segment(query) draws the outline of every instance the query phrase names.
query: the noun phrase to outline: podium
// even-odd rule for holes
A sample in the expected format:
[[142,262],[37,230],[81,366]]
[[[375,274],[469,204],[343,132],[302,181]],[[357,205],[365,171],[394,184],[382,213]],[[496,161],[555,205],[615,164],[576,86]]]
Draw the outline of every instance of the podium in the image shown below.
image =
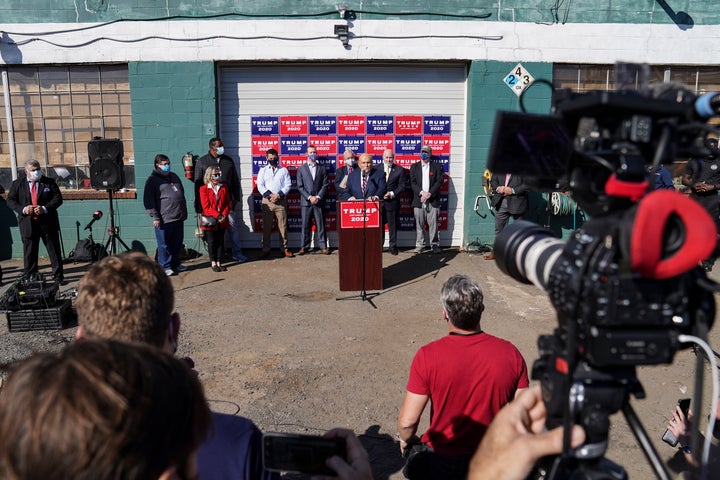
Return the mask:
[[368,201],[358,201],[338,202],[339,281],[340,291],[353,291],[382,290],[382,285],[381,205],[380,201]]

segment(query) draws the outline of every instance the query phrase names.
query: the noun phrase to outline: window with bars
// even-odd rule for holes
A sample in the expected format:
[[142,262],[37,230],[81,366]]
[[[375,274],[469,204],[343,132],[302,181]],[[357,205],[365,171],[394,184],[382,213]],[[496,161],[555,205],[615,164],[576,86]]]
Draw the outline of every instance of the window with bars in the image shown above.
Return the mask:
[[[125,187],[135,188],[134,163],[128,70],[127,65],[83,65],[79,66],[9,66],[0,70],[7,74],[8,105],[5,100],[5,82],[0,83],[0,140],[0,183],[7,189],[12,180],[11,152],[14,147],[18,172],[21,176],[26,161],[32,158],[39,161],[46,175],[56,179],[62,189],[90,189],[88,143],[95,137],[122,139],[124,149]],[[8,117],[12,123],[12,139],[9,130]]]

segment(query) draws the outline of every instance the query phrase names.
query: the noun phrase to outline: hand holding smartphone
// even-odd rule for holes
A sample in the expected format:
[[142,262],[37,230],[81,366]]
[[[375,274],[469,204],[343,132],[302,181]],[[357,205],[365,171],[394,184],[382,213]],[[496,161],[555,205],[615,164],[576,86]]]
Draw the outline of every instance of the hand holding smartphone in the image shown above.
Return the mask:
[[[676,447],[678,440],[670,429],[667,429],[662,438],[663,441],[672,447]],[[689,397],[684,399],[679,399],[677,404],[680,408],[682,412],[685,419],[687,419],[691,400]]]
[[279,433],[270,432],[263,435],[263,462],[265,469],[272,471],[280,471],[333,476],[337,476],[336,472],[326,466],[326,460],[335,455],[343,459],[347,459],[345,438],[338,437],[334,438],[326,438],[319,436]]

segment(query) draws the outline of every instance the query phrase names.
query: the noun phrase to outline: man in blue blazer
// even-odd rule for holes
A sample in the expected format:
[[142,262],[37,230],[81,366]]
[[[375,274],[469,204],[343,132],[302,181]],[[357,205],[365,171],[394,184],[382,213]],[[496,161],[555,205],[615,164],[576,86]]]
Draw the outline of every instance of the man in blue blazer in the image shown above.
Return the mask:
[[[400,202],[399,196],[407,189],[407,172],[403,167],[399,166],[394,163],[394,152],[390,149],[386,149],[383,154],[383,163],[375,168],[382,173],[386,180],[387,191],[383,198],[382,211],[382,217],[383,225],[388,224],[389,241],[388,248],[389,253],[393,255],[398,255],[397,240],[397,227],[399,224]],[[383,227],[382,232],[382,241],[384,244],[384,237],[385,233]]]
[[358,168],[352,171],[349,176],[347,186],[348,200],[351,201],[366,199],[376,201],[384,197],[387,190],[385,178],[383,174],[373,168],[372,154],[364,153],[359,156],[358,164]]
[[30,160],[25,163],[25,177],[14,180],[11,185],[7,199],[8,206],[17,213],[19,227],[23,245],[24,261],[24,273],[28,275],[38,272],[38,264],[39,242],[41,238],[46,248],[51,262],[53,278],[57,281],[64,284],[64,278],[59,237],[60,226],[57,211],[63,201],[59,188],[54,180],[43,175],[39,162],[35,160]]
[[297,187],[300,193],[302,236],[302,246],[296,255],[303,255],[309,253],[312,239],[310,220],[314,217],[318,236],[318,245],[321,249],[321,253],[326,255],[330,253],[325,232],[324,214],[323,210],[328,183],[325,166],[317,163],[318,157],[316,147],[309,145],[307,149],[307,162],[298,168],[296,175]]

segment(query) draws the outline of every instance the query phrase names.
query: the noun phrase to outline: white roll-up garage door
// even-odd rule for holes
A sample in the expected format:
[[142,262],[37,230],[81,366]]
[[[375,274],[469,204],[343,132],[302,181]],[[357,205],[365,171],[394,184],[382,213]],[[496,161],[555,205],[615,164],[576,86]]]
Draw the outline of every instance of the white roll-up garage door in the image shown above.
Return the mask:
[[[253,233],[253,224],[251,119],[255,117],[296,115],[323,116],[341,115],[384,116],[420,115],[450,118],[450,143],[448,172],[450,179],[447,195],[447,228],[439,233],[442,246],[461,246],[463,234],[463,198],[465,175],[466,79],[466,64],[302,64],[228,66],[218,67],[219,89],[218,105],[220,116],[219,134],[228,153],[239,158],[242,191],[245,200],[244,219],[249,228],[243,239],[250,249],[260,247],[261,233]],[[416,234],[411,231],[398,231],[399,247],[414,247]],[[290,243],[292,247],[299,245],[299,233],[290,233]],[[331,231],[328,235],[331,247],[337,246],[337,234]]]

